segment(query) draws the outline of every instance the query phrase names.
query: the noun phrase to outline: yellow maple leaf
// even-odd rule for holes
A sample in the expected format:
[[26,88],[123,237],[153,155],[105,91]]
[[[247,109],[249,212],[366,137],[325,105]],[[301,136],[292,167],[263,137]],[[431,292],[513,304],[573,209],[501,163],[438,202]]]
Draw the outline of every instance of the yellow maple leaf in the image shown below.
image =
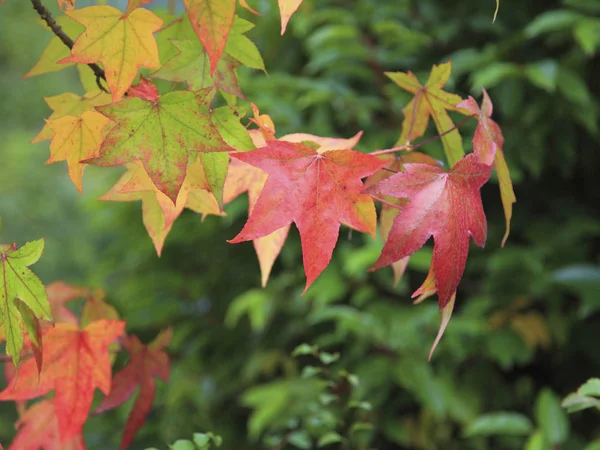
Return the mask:
[[438,65],[433,65],[428,81],[423,85],[412,72],[386,72],[387,76],[400,87],[415,95],[414,99],[402,110],[405,117],[402,127],[402,132],[396,146],[404,145],[424,135],[430,118],[432,118],[440,135],[446,156],[451,167],[465,155],[461,136],[457,128],[453,130],[454,124],[447,111],[458,111],[457,104],[463,100],[460,96],[441,90],[449,79],[451,71],[451,62]]
[[86,29],[77,40],[71,51],[71,55],[60,62],[73,62],[86,64],[100,62],[104,68],[108,85],[111,91],[113,102],[119,101],[131,85],[135,78],[140,67],[159,68],[160,64],[157,45],[153,33],[161,28],[163,21],[150,11],[143,8],[138,8],[125,17],[120,10],[103,4],[102,6],[90,6],[77,10],[65,12],[68,16],[86,27]]
[[107,201],[121,201],[125,202],[142,200],[142,212],[144,225],[153,242],[156,252],[160,256],[166,238],[170,231],[173,224],[185,207],[203,215],[223,215],[213,194],[209,190],[209,186],[199,157],[195,162],[191,163],[188,167],[183,185],[174,204],[169,197],[157,189],[140,162],[127,165],[128,170],[114,186],[98,200]]
[[82,192],[82,177],[85,165],[79,162],[97,155],[102,141],[102,128],[111,121],[101,114],[94,111],[86,111],[80,117],[72,116],[66,116],[47,122],[55,134],[50,144],[50,157],[46,163],[48,164],[63,161],[67,162],[70,178],[80,193]]
[[[111,103],[111,96],[98,90],[97,91],[88,93],[84,97],[71,93],[64,93],[56,96],[46,97],[44,99],[53,112],[49,117],[48,121],[68,115],[75,116],[80,116],[83,112],[93,110],[94,106]],[[54,132],[47,121],[39,134],[33,139],[32,143],[36,143],[45,140],[53,139]]]

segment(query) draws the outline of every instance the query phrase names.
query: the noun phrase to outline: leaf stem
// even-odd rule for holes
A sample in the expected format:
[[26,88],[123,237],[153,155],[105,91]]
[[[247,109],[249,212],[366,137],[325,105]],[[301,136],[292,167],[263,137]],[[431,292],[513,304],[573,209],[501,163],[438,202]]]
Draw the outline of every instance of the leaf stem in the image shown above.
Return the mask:
[[392,148],[388,149],[371,152],[369,154],[373,156],[383,155],[397,152],[398,151],[411,151],[419,148],[438,139],[439,139],[457,129],[476,116],[470,115],[454,126],[440,134],[420,142],[418,144],[412,145],[409,143],[402,146]]
[[379,201],[379,202],[395,209],[401,209],[401,207],[385,200],[373,194],[369,194],[374,200]]
[[[68,36],[54,18],[47,8],[42,4],[41,0],[31,0],[33,7],[38,14],[46,23],[57,37],[70,49],[72,49],[74,45],[74,41]],[[109,92],[100,82],[101,79],[106,82],[106,78],[104,70],[101,67],[94,63],[87,64],[94,73],[96,77],[96,83],[101,90],[107,93]]]

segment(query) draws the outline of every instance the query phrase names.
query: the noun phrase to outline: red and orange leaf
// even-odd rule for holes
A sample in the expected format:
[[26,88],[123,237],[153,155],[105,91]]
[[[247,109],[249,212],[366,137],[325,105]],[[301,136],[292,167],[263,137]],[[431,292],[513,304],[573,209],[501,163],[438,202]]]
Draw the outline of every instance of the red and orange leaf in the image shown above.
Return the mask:
[[483,100],[480,108],[474,98],[470,97],[456,106],[465,110],[477,117],[478,123],[473,140],[473,149],[478,156],[481,162],[490,165],[493,163],[497,172],[506,223],[506,231],[501,245],[504,246],[510,232],[510,223],[512,215],[512,204],[516,202],[516,198],[513,188],[509,170],[504,157],[503,150],[504,139],[500,128],[496,122],[491,119],[493,109],[493,105],[485,89],[483,89]]
[[281,21],[281,35],[284,35],[288,23],[291,17],[297,10],[301,4],[303,0],[278,0],[279,7],[280,11]]
[[234,21],[236,5],[236,0],[183,0],[186,9],[191,23],[199,39],[202,43],[208,55],[210,63],[210,73],[213,74],[217,66],[219,60],[225,49],[228,36]]
[[266,142],[266,146],[246,153],[232,153],[231,156],[267,172],[268,178],[243,230],[229,242],[238,243],[263,237],[294,222],[299,229],[302,245],[304,266],[307,279],[305,291],[328,265],[338,238],[340,223],[360,231],[376,234],[376,214],[373,201],[370,196],[362,193],[364,186],[361,180],[383,167],[386,163],[374,157],[352,150],[339,150],[319,152],[303,144],[271,140]]
[[57,281],[46,286],[46,290],[52,313],[52,317],[55,323],[63,323],[78,324],[78,320],[74,313],[65,306],[66,303],[77,299],[84,298],[88,295],[89,288],[85,287],[80,287],[66,284],[62,281]]
[[69,176],[79,192],[82,193],[82,178],[85,167],[80,161],[95,157],[99,154],[102,137],[102,129],[111,121],[96,111],[84,111],[80,117],[72,116],[66,116],[48,121],[50,127],[54,133],[50,146],[50,156],[45,164],[49,164],[66,160],[68,166]]
[[54,399],[61,443],[67,442],[81,433],[92,402],[95,388],[99,388],[105,395],[109,393],[111,385],[111,367],[108,346],[124,332],[125,326],[124,321],[95,321],[83,329],[71,324],[58,324],[43,335],[42,340],[44,348],[44,362],[41,373],[38,375],[34,360],[28,360],[19,367],[19,376],[12,379],[8,387],[0,393],[0,400],[26,400],[42,396],[55,389]]
[[54,133],[48,122],[52,120],[57,119],[68,115],[72,116],[79,117],[86,111],[92,111],[95,106],[111,103],[111,96],[98,90],[93,92],[87,93],[84,97],[70,93],[65,93],[51,97],[45,97],[44,99],[53,112],[49,117],[40,133],[33,139],[32,143],[36,143],[45,140],[53,139]]
[[121,99],[134,80],[140,67],[155,68],[160,67],[157,44],[152,34],[162,27],[163,21],[150,11],[143,8],[136,9],[130,14],[124,17],[122,12],[115,8],[107,5],[87,7],[72,11],[66,11],[67,15],[86,27],[86,31],[77,39],[69,57],[65,58],[60,62],[73,62],[85,64],[100,62],[104,68],[108,85],[111,91],[113,101],[117,103]]
[[125,450],[131,443],[136,433],[143,425],[153,403],[156,388],[154,376],[167,382],[170,372],[169,357],[163,349],[169,342],[173,331],[169,328],[158,335],[152,343],[145,345],[135,336],[131,335],[121,339],[123,346],[131,356],[127,365],[114,376],[110,393],[95,410],[96,414],[115,408],[128,400],[139,386],[139,394],[129,415],[121,443],[120,448]]
[[448,133],[454,125],[447,111],[457,111],[458,109],[456,105],[462,101],[460,96],[443,91],[442,89],[449,79],[451,71],[451,63],[447,62],[438,66],[434,65],[429,78],[424,86],[412,72],[386,72],[387,76],[399,86],[409,92],[415,94],[414,98],[403,110],[404,118],[401,135],[396,145],[404,145],[424,135],[431,116],[440,135],[444,134],[441,138],[445,153],[451,167],[465,155],[461,136],[457,128]]
[[160,97],[157,86],[142,75],[140,77],[140,81],[138,84],[131,86],[127,92],[129,96],[133,97],[137,97],[155,103]]
[[[248,202],[249,214],[251,213],[267,179],[267,174],[262,170],[252,166],[234,158],[231,160],[224,190],[224,203],[229,203],[245,192],[248,192]],[[287,225],[282,228],[266,236],[252,240],[258,258],[261,271],[261,283],[263,287],[266,285],[274,262],[279,255],[287,237],[291,225]]]
[[67,442],[61,442],[59,431],[57,415],[54,403],[54,399],[45,399],[33,405],[25,411],[23,415],[16,424],[18,431],[8,450],[87,450],[81,433],[75,435]]
[[[380,155],[380,158],[386,162],[385,170],[378,171],[365,181],[365,185],[367,188],[372,186],[379,182],[392,176],[395,172],[399,172],[403,170],[403,165],[407,163],[418,163],[429,164],[435,166],[439,166],[439,162],[428,155],[418,152],[409,152],[401,154],[401,156],[389,154]],[[403,205],[406,203],[407,199],[399,199],[384,195],[379,216],[380,227],[383,243],[387,242],[390,230]],[[410,257],[408,256],[391,264],[394,275],[394,286],[399,283],[407,267]]]
[[487,225],[480,194],[480,189],[490,177],[491,167],[479,163],[475,154],[469,154],[461,160],[448,172],[440,168],[427,164],[405,164],[403,172],[394,175],[369,188],[369,192],[387,195],[397,198],[407,198],[408,200],[395,220],[386,243],[380,256],[373,266],[374,270],[400,260],[412,254],[425,244],[429,237],[434,237],[433,265],[440,308],[445,307],[456,290],[464,271],[468,254],[470,237],[481,247],[486,243]]
[[71,10],[75,9],[75,0],[58,0],[58,4],[60,9],[63,10]]
[[[176,91],[163,95],[154,102],[136,97],[128,98],[114,104],[97,107],[97,110],[116,123],[103,141],[99,156],[86,162],[93,165],[104,166],[112,166],[141,161],[144,167],[157,189],[162,192],[175,204],[177,198],[185,179],[190,157],[203,153],[208,158],[215,156],[210,152],[226,152],[234,150],[222,138],[212,121],[209,106],[212,96],[212,90],[208,88],[196,91]],[[211,190],[217,198],[222,198],[223,188],[228,160],[215,157],[213,162],[205,166],[205,175]]]

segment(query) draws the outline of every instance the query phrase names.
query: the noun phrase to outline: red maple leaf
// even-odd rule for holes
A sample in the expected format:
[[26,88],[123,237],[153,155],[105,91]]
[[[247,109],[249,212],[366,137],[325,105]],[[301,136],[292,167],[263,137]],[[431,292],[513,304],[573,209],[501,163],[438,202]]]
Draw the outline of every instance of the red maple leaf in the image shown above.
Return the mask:
[[74,300],[86,297],[89,291],[89,288],[69,285],[61,281],[57,281],[46,286],[47,295],[51,308],[53,321],[57,323],[65,323],[78,324],[78,319],[74,313],[65,306],[65,303]]
[[29,359],[19,367],[19,375],[10,381],[9,386],[0,393],[0,400],[27,400],[42,396],[55,389],[54,399],[61,442],[67,442],[80,433],[85,422],[93,399],[94,390],[97,386],[105,394],[109,393],[111,385],[111,366],[108,346],[124,332],[125,322],[120,321],[100,320],[90,324],[83,329],[71,324],[62,323],[49,330],[43,335],[44,359],[41,373],[39,377],[34,359]]
[[166,382],[170,374],[169,357],[162,349],[170,342],[173,330],[167,329],[159,334],[150,344],[145,345],[134,335],[126,337],[121,340],[123,346],[131,356],[128,364],[114,376],[110,393],[101,403],[93,413],[99,413],[109,410],[125,402],[131,397],[138,386],[140,387],[140,392],[130,413],[121,443],[120,448],[124,449],[130,445],[136,433],[142,426],[151,408],[155,393],[155,375]]
[[390,264],[414,253],[433,235],[434,241],[434,249],[432,262],[440,307],[444,307],[456,291],[464,270],[468,253],[470,235],[478,246],[484,246],[487,232],[487,226],[479,189],[490,178],[491,166],[479,163],[476,154],[470,154],[463,158],[448,172],[438,167],[427,164],[404,164],[404,171],[384,180],[369,188],[369,192],[387,195],[398,198],[409,198],[395,220],[381,254],[372,269],[374,270]]
[[264,147],[245,153],[232,153],[231,156],[265,171],[269,175],[243,229],[230,243],[236,243],[256,239],[269,234],[294,222],[299,229],[302,245],[304,267],[307,278],[305,291],[328,265],[338,237],[340,224],[344,224],[359,231],[376,234],[376,213],[372,198],[363,193],[364,186],[361,180],[383,167],[386,163],[374,157],[352,150],[331,150],[320,152],[303,144],[269,140]]
[[464,109],[477,117],[478,123],[472,142],[474,151],[478,156],[481,162],[489,165],[493,164],[497,172],[503,206],[505,214],[506,228],[502,243],[503,247],[510,233],[510,223],[512,215],[512,204],[516,202],[516,198],[513,188],[509,170],[504,157],[503,148],[504,138],[500,128],[496,122],[491,119],[493,108],[492,102],[485,89],[483,89],[483,100],[480,108],[474,98],[470,96],[456,107]]
[[54,399],[45,399],[33,405],[27,409],[16,425],[18,431],[17,435],[7,450],[85,450],[86,448],[81,432],[66,442],[61,442],[56,411],[54,403]]

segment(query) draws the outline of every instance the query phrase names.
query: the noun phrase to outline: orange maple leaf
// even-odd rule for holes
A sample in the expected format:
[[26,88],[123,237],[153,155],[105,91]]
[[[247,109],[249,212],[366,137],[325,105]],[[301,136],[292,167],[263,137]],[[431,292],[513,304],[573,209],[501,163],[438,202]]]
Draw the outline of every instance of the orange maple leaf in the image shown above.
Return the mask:
[[77,40],[72,48],[71,55],[59,62],[73,62],[85,64],[100,62],[104,66],[107,83],[111,91],[113,102],[118,102],[123,96],[134,80],[140,67],[155,68],[160,67],[157,44],[152,34],[162,27],[163,21],[150,11],[143,8],[138,8],[125,17],[120,10],[110,6],[102,5],[100,6],[91,6],[72,11],[66,11],[67,15],[86,27],[85,31]]
[[108,346],[124,332],[126,322],[102,320],[91,323],[83,329],[71,324],[58,324],[43,335],[44,359],[41,372],[38,376],[35,360],[29,359],[19,367],[19,376],[12,379],[8,387],[0,393],[0,400],[26,400],[42,396],[55,389],[54,399],[61,443],[67,442],[82,432],[82,428],[87,418],[93,398],[95,388],[99,388],[105,395],[109,393],[111,385],[111,366]]
[[396,145],[404,145],[411,142],[415,139],[424,135],[431,116],[440,135],[444,150],[451,167],[465,155],[461,136],[457,128],[453,130],[454,124],[447,111],[458,111],[457,104],[463,100],[460,96],[443,91],[442,87],[447,83],[451,72],[451,63],[447,62],[438,66],[434,65],[428,80],[423,86],[412,72],[386,72],[387,76],[400,87],[416,95],[403,110],[405,118],[402,127],[402,133]]
[[75,0],[58,0],[58,4],[60,9],[63,10],[71,10],[75,9]]
[[60,438],[56,409],[55,410],[54,399],[45,399],[29,407],[15,425],[19,431],[7,450],[87,450],[81,433],[78,433],[66,442],[62,442]]
[[68,323],[76,325],[78,324],[78,319],[72,311],[65,307],[65,303],[74,300],[88,296],[89,289],[85,287],[81,287],[69,285],[61,281],[57,281],[46,286],[46,290],[52,313],[52,317],[55,323]]
[[170,375],[169,356],[162,350],[170,341],[173,332],[170,328],[160,333],[149,345],[144,345],[136,336],[132,335],[121,339],[123,346],[131,356],[128,364],[113,377],[112,387],[109,395],[103,399],[101,403],[93,413],[97,414],[112,409],[124,403],[131,397],[138,386],[140,389],[139,394],[129,415],[121,443],[119,448],[124,449],[130,445],[136,433],[142,426],[152,406],[156,389],[154,377],[158,377],[166,383]]
[[193,28],[208,54],[210,63],[210,75],[214,73],[218,62],[225,49],[228,36],[234,21],[236,6],[236,0],[183,0],[189,18]]

